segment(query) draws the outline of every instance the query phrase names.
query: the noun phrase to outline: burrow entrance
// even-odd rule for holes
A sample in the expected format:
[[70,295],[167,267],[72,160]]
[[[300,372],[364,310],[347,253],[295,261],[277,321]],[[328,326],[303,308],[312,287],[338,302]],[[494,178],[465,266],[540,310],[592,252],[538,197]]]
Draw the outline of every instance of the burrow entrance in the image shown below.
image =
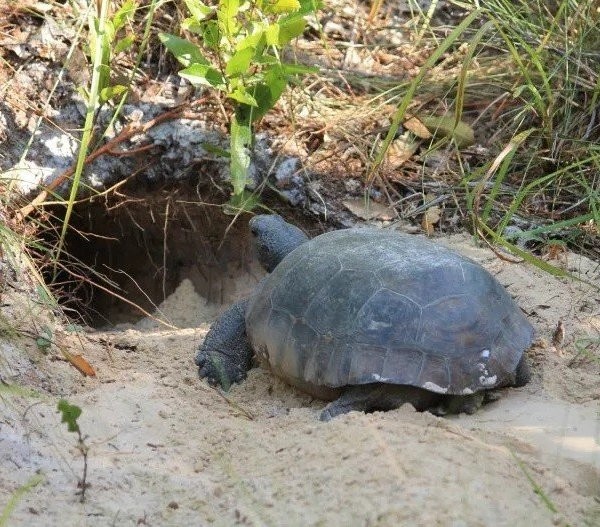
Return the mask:
[[150,313],[186,279],[191,281],[196,291],[210,303],[219,306],[227,305],[249,293],[264,273],[255,256],[248,227],[249,214],[240,215],[235,222],[233,216],[224,214],[221,207],[215,203],[226,201],[222,195],[201,201],[195,188],[178,188],[129,193],[124,197],[103,198],[77,207],[71,220],[65,248],[70,257],[69,267],[75,270],[73,275],[63,271],[55,279],[55,284],[60,284],[62,301],[84,316],[86,323],[94,327],[104,327],[119,323],[133,323],[144,317],[143,312],[106,290],[110,290]]

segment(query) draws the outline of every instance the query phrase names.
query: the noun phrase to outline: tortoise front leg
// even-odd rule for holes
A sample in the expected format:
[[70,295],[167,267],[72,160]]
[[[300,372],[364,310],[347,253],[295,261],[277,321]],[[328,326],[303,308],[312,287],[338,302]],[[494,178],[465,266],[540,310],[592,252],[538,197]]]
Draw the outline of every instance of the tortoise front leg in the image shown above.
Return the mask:
[[239,382],[245,378],[248,370],[252,367],[253,352],[246,335],[245,320],[245,315],[248,299],[244,299],[228,308],[210,328],[195,357],[195,362],[199,367],[199,376],[206,379],[211,385],[220,385],[224,390],[228,390],[232,383]]

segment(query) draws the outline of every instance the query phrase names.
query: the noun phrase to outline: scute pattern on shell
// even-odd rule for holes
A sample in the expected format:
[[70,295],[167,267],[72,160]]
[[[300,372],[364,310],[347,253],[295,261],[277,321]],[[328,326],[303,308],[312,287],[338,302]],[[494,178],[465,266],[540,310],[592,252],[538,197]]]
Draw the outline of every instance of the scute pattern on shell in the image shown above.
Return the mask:
[[416,386],[441,393],[464,394],[510,383],[523,352],[533,340],[533,329],[503,287],[483,268],[469,259],[421,238],[380,229],[350,229],[324,234],[302,245],[289,254],[263,282],[252,297],[246,315],[247,334],[253,347],[274,372],[289,382],[331,387],[378,382]]

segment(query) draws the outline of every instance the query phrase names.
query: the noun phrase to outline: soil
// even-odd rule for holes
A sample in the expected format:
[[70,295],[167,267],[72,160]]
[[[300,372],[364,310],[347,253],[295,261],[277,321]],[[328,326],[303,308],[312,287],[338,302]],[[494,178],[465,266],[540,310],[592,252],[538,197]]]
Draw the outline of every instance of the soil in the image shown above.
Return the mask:
[[[534,380],[524,388],[503,390],[503,397],[472,416],[436,417],[428,413],[417,413],[409,406],[385,413],[351,413],[323,424],[317,417],[325,404],[294,390],[264,370],[251,370],[248,379],[223,395],[199,379],[192,361],[195,350],[221,306],[208,304],[185,279],[156,313],[181,329],[167,329],[153,318],[107,330],[61,336],[83,344],[84,356],[96,369],[96,377],[82,378],[67,362],[48,360],[32,348],[29,361],[12,362],[13,373],[52,394],[38,399],[9,397],[3,404],[4,415],[0,423],[0,503],[5,503],[38,472],[43,481],[25,492],[9,520],[11,525],[423,525],[432,526],[597,525],[600,518],[600,367],[598,359],[575,351],[586,335],[597,338],[600,331],[600,293],[586,284],[556,279],[526,265],[505,262],[486,249],[475,247],[469,237],[459,235],[440,240],[482,263],[508,288],[536,326],[540,338],[529,352],[534,370]],[[89,449],[85,501],[81,504],[77,486],[84,467],[75,434],[68,432],[55,408],[58,395],[83,408],[79,423]],[[565,265],[590,281],[600,284],[598,265],[571,253]],[[559,345],[550,343],[559,319],[566,332]],[[247,287],[256,276],[241,276],[236,280]]]

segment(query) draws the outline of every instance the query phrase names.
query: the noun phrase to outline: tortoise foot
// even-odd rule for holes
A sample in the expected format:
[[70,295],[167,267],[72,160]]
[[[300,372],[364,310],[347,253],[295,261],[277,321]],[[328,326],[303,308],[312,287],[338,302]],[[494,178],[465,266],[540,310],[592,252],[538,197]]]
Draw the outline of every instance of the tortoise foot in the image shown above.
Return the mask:
[[236,364],[228,357],[218,352],[212,352],[204,350],[200,350],[196,355],[195,362],[199,368],[199,377],[205,379],[211,386],[219,386],[227,392],[233,383],[240,382],[245,379],[247,375],[247,371]]
[[229,389],[231,384],[242,381],[251,367],[253,353],[246,335],[244,314],[248,300],[242,300],[227,309],[211,327],[199,349],[195,357],[195,363],[199,366],[199,378],[204,378],[212,385],[219,385],[225,390]]
[[456,414],[465,413],[469,415],[476,413],[479,408],[485,403],[492,400],[487,398],[487,394],[492,392],[478,392],[470,395],[456,395],[446,396],[441,402],[441,404],[429,409],[430,413],[442,417],[451,414]]

